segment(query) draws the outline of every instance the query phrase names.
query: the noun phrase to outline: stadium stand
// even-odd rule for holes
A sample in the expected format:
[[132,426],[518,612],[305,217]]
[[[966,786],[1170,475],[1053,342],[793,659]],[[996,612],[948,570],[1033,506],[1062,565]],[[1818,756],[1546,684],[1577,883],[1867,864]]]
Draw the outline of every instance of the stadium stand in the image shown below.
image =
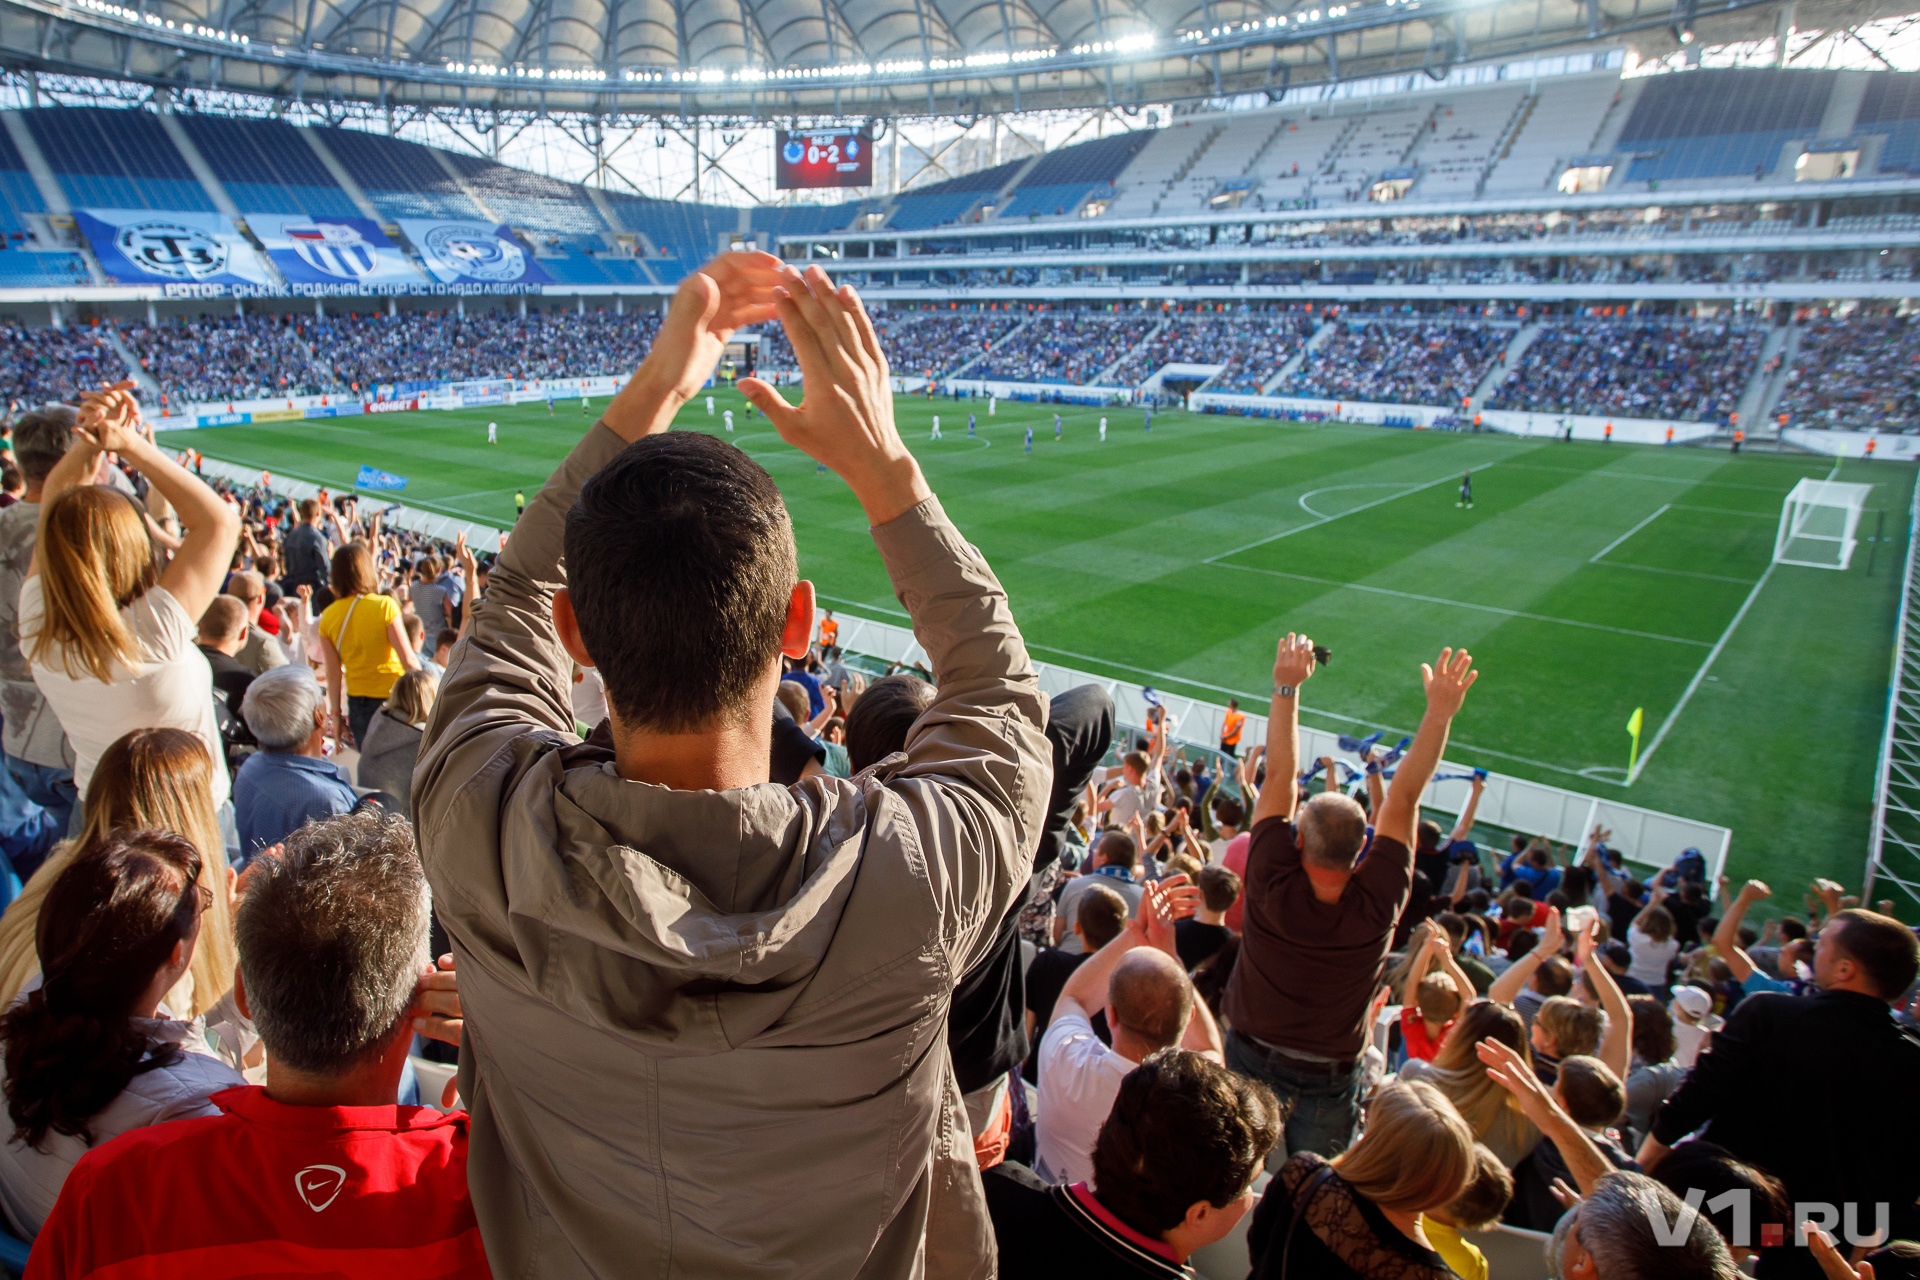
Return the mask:
[[1493,392],[1487,407],[1556,413],[1577,412],[1687,421],[1727,422],[1755,370],[1765,338],[1759,326],[1634,320],[1578,320],[1554,324],[1538,336]]
[[509,225],[549,231],[595,234],[608,230],[606,224],[593,205],[584,188],[476,156],[447,152],[447,156],[475,196]]
[[1106,369],[1126,355],[1162,322],[1157,314],[1068,311],[1036,313],[1024,327],[967,372],[971,376],[1012,381],[1082,385],[1094,383]]
[[960,221],[1010,182],[1027,161],[1011,161],[956,178],[913,188],[895,199],[886,224],[889,229],[916,230]]
[[1305,356],[1300,367],[1283,381],[1278,393],[1313,398],[1374,403],[1458,406],[1468,397],[1502,353],[1514,328],[1466,320],[1428,321],[1341,316],[1335,332]]
[[1729,68],[1710,77],[1680,75],[1652,77],[1645,83],[1621,133],[1616,150],[1635,155],[1626,179],[1634,182],[1748,175],[1762,178],[1780,163],[1784,145],[1797,138],[1812,138],[1819,130],[1834,83],[1834,73],[1774,68]]
[[24,214],[45,212],[44,202],[10,133],[0,129],[0,232],[4,232],[10,248],[25,240],[28,222]]
[[1884,173],[1920,171],[1920,75],[1874,75],[1869,78],[1853,126],[1856,136],[1884,135],[1876,166]]
[[1183,121],[1151,132],[1132,162],[1114,180],[1116,192],[1106,211],[1106,217],[1115,219],[1151,216],[1158,212],[1162,200],[1171,185],[1184,176],[1199,151],[1211,138],[1215,125],[1210,123],[1205,126]]
[[1476,196],[1498,146],[1506,139],[1527,99],[1525,91],[1519,89],[1491,90],[1461,97],[1443,107],[1428,122],[1427,137],[1420,143],[1415,159],[1421,172],[1413,189],[1421,199],[1462,198]]
[[1490,162],[1482,194],[1541,191],[1555,187],[1568,162],[1591,151],[1611,107],[1621,92],[1618,78],[1602,74],[1542,82],[1521,109],[1524,114],[1516,133]]
[[484,218],[484,213],[465,193],[429,147],[399,139],[385,137],[350,128],[328,130],[322,142],[385,218]]
[[1114,180],[1137,156],[1149,138],[1145,131],[1133,131],[1048,152],[1040,158],[1021,180],[1007,204],[996,212],[997,219],[1073,217],[1090,197],[1112,192]]
[[125,364],[100,330],[92,326],[50,327],[0,323],[0,391],[9,405],[32,405],[68,399],[84,389],[91,390],[106,381],[116,381],[124,374]]
[[140,366],[155,380],[168,404],[314,394],[340,389],[316,358],[310,339],[317,322],[312,317],[206,316],[159,324],[131,326],[124,334]]
[[1313,179],[1310,190],[1314,196],[1334,200],[1357,201],[1366,197],[1371,183],[1405,166],[1430,122],[1434,107],[1421,108],[1392,108],[1358,118],[1343,141],[1337,145],[1321,172]]
[[29,110],[22,114],[66,195],[75,207],[167,210],[213,212],[216,207],[153,113],[88,107],[58,107]]
[[1910,317],[1890,318],[1856,317],[1848,320],[1818,319],[1804,329],[1776,411],[1792,426],[1904,432],[1920,431],[1920,334]]
[[180,124],[242,213],[358,217],[361,212],[296,129],[282,120],[248,120],[201,114],[181,115]]
[[1207,384],[1209,389],[1228,391],[1256,391],[1296,353],[1315,327],[1311,317],[1298,309],[1248,315],[1173,315],[1164,329],[1147,340],[1143,347],[1121,362],[1109,379],[1118,386],[1137,386],[1170,362],[1227,366]]
[[738,224],[738,210],[682,202],[654,200],[609,194],[606,198],[625,230],[645,236],[655,253],[648,255],[648,263],[663,283],[674,283],[715,252],[723,237],[731,236]]
[[751,231],[771,237],[848,230],[861,214],[872,211],[875,205],[868,200],[833,204],[805,204],[770,206],[757,206],[751,210]]

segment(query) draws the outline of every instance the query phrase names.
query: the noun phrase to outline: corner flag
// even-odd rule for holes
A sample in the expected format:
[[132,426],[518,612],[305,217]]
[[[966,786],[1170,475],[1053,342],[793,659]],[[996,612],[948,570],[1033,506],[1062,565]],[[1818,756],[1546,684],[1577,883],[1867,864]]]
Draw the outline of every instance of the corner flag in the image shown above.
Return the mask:
[[1629,773],[1630,779],[1637,762],[1637,756],[1640,745],[1644,716],[1644,708],[1636,708],[1631,715],[1627,724],[1627,731],[1631,736],[1632,741],[1630,750]]

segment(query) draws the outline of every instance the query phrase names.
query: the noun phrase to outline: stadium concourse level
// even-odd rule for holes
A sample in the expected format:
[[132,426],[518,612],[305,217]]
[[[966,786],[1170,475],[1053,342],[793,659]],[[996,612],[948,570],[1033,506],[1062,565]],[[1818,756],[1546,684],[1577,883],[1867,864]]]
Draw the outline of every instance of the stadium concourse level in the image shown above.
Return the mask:
[[1605,320],[1558,325],[1542,333],[1527,349],[1523,359],[1505,374],[1487,403],[1489,408],[1559,413],[1585,413],[1687,421],[1729,421],[1757,364],[1765,338],[1764,327],[1748,324]]
[[[1163,710],[1126,727],[1098,684],[1044,697],[1000,585],[893,434],[881,375],[817,281],[808,308],[786,310],[828,354],[799,409],[744,389],[854,491],[927,658],[913,674],[841,652],[837,621],[795,610],[793,533],[772,477],[711,434],[660,430],[719,358],[699,295],[661,323],[639,376],[525,509],[497,560],[384,526],[376,503],[203,481],[145,438],[133,397],[116,391],[10,416],[0,515],[0,689],[7,711],[0,789],[0,1025],[10,1132],[0,1149],[0,1246],[33,1280],[169,1272],[188,1255],[278,1275],[625,1275],[644,1256],[669,1276],[916,1274],[1013,1279],[1505,1280],[1550,1273],[1604,1280],[1735,1280],[1756,1251],[1760,1275],[1864,1280],[1821,1234],[1799,1245],[1793,1204],[1869,1249],[1876,1278],[1912,1277],[1920,1254],[1920,1110],[1904,1104],[1920,1071],[1920,939],[1839,885],[1711,884],[1697,849],[1638,874],[1603,828],[1572,849],[1478,823],[1481,782],[1445,828],[1419,810],[1457,712],[1482,691],[1464,650],[1392,675],[1426,691],[1418,734],[1389,752],[1378,734],[1319,764],[1299,758],[1298,697],[1318,666],[1308,637],[1279,640],[1266,742],[1229,714],[1221,741],[1187,742]],[[1344,331],[1454,387],[1511,326],[1438,319],[1354,324]],[[1109,364],[1165,317],[1037,316]],[[723,326],[752,319],[775,268],[743,255],[714,266]],[[88,620],[119,611],[140,664],[131,668]],[[1299,318],[1262,317],[1249,341],[1298,343]],[[1163,350],[1189,356],[1231,318],[1212,316]],[[267,348],[210,323],[204,354]],[[931,312],[882,326],[903,341],[951,317]],[[661,1030],[632,1018],[633,990],[658,1000]],[[575,1179],[562,1188],[519,1172],[564,1161]],[[549,947],[515,941],[536,909]],[[713,641],[688,648],[660,617]]]

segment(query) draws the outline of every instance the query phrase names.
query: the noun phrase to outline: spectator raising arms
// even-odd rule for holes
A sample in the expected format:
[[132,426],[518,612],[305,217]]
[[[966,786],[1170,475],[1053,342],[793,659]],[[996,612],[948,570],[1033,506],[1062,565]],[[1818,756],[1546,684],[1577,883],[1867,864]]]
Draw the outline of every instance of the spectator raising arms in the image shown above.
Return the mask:
[[0,1020],[5,1046],[5,1095],[13,1134],[0,1153],[0,1201],[12,1231],[32,1237],[54,1207],[70,1171],[89,1149],[130,1130],[188,1116],[212,1114],[209,1095],[245,1082],[235,1069],[212,1053],[200,1028],[167,1015],[164,997],[188,971],[211,895],[199,884],[201,857],[190,841],[161,832],[141,832],[90,845],[59,872],[41,907],[38,938],[43,982]]
[[[1050,788],[1045,699],[998,580],[946,517],[894,426],[886,359],[855,293],[760,253],[724,254],[681,283],[657,341],[623,392],[526,509],[452,658],[422,750],[413,796],[438,916],[452,937],[476,1031],[462,1055],[462,1091],[476,1114],[470,1183],[492,1263],[507,1274],[697,1276],[989,1276],[995,1263],[981,1185],[943,1037],[953,983],[990,949],[993,930],[1027,879]],[[709,435],[666,429],[711,374],[735,329],[778,315],[801,363],[806,398],[796,408],[755,378],[740,386],[784,438],[844,478],[860,503],[937,680],[934,701],[906,734],[905,756],[845,781],[817,775],[791,789],[768,785],[772,705],[784,655],[804,655],[814,632],[812,585],[798,581],[792,527],[772,478],[743,453]],[[601,671],[610,708],[606,733],[579,742],[567,696],[572,660]]]
[[[239,518],[209,487],[163,454],[142,429],[130,382],[84,397],[77,427],[78,441],[47,479],[31,569],[20,595],[19,627],[36,683],[64,726],[75,753],[75,784],[83,794],[103,751],[132,727],[174,727],[198,734],[214,759],[212,793],[216,810],[228,803],[230,791],[208,663],[196,647],[198,620],[221,588],[237,542]],[[186,536],[162,572],[142,513],[136,502],[112,487],[91,483],[103,454],[113,453],[139,470],[180,517]]]
[[490,1274],[466,1184],[467,1118],[462,1112],[394,1104],[415,1030],[457,1043],[461,1026],[450,977],[428,964],[429,896],[408,823],[395,816],[366,813],[311,824],[253,873],[238,920],[242,982],[236,995],[257,1025],[267,1052],[266,1085],[251,1088],[237,1077],[213,1097],[202,1118],[148,1128],[97,1148],[80,1160],[34,1248],[27,1274],[34,1280],[182,1273],[329,1277],[387,1275],[483,1280]]
[[195,1018],[209,1014],[231,991],[236,966],[231,901],[232,880],[210,791],[214,767],[199,736],[179,729],[140,729],[123,736],[102,754],[89,784],[80,836],[57,849],[0,917],[0,1006],[12,1005],[41,972],[36,940],[47,895],[66,867],[85,850],[100,847],[127,833],[161,831],[183,836],[196,848],[199,882],[209,900],[188,967],[163,1002],[172,1017]]
[[1450,723],[1477,677],[1467,651],[1443,650],[1435,667],[1422,666],[1429,709],[1398,768],[1369,845],[1366,811],[1346,796],[1322,792],[1301,806],[1297,797],[1299,691],[1316,667],[1312,641],[1291,633],[1277,646],[1267,752],[1269,784],[1260,791],[1245,874],[1245,939],[1226,994],[1228,1065],[1266,1082],[1292,1107],[1285,1138],[1286,1151],[1335,1155],[1348,1145],[1360,1117],[1360,1056],[1366,1040],[1369,1007],[1380,982],[1397,920],[1411,893],[1411,851],[1419,800],[1444,750]]
[[419,669],[420,660],[402,625],[399,604],[390,596],[379,593],[373,554],[367,543],[354,541],[333,554],[330,583],[335,600],[320,614],[318,629],[334,720],[335,736],[348,745],[363,744],[371,721],[402,674]]

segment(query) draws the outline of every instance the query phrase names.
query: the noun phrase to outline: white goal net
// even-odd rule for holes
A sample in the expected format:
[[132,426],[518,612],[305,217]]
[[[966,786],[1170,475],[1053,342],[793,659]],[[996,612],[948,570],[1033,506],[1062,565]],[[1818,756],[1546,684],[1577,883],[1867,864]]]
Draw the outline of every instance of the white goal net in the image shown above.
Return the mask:
[[1773,557],[1775,563],[1839,570],[1847,570],[1857,544],[1856,533],[1872,485],[1818,480],[1803,477],[1785,499]]

